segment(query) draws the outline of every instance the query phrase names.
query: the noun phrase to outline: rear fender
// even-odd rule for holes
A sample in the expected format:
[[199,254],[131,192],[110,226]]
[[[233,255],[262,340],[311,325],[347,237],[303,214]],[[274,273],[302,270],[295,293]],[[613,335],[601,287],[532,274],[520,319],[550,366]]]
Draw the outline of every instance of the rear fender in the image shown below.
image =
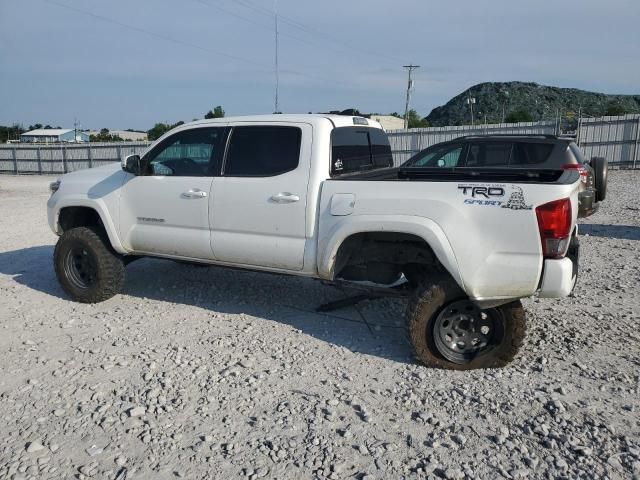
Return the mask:
[[352,235],[360,233],[388,232],[410,234],[422,238],[431,248],[439,261],[464,291],[464,286],[455,255],[451,246],[441,227],[432,220],[421,217],[396,215],[392,216],[380,215],[361,215],[359,216],[345,216],[334,224],[331,229],[319,238],[318,261],[318,270],[320,277],[328,280],[333,279],[335,272],[335,264],[339,248],[346,239]]

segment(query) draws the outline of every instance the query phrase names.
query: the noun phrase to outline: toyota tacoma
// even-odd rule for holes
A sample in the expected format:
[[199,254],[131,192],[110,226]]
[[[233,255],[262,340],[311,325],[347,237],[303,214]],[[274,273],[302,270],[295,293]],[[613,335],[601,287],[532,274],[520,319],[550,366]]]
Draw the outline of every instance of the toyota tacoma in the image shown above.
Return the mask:
[[145,256],[315,278],[330,282],[354,282],[384,286],[402,285],[409,293],[406,324],[409,338],[417,359],[427,366],[456,369],[500,367],[510,363],[523,341],[526,319],[520,299],[532,296],[559,298],[570,294],[577,279],[578,256],[577,217],[581,176],[577,169],[549,168],[486,168],[470,164],[449,166],[410,165],[394,168],[387,136],[378,123],[361,117],[322,115],[273,115],[200,120],[174,129],[153,143],[143,155],[130,155],[117,164],[67,174],[52,184],[47,216],[51,228],[59,238],[54,251],[54,270],[64,291],[77,302],[99,303],[122,291],[127,263]]

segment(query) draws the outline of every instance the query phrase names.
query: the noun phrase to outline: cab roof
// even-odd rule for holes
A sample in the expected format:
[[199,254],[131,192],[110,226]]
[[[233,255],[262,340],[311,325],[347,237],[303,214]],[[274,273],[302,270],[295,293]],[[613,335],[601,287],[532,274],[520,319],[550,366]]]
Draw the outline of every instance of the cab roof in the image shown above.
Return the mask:
[[382,129],[380,123],[374,120],[357,116],[353,116],[329,114],[269,114],[265,115],[238,116],[199,120],[182,125],[185,126],[208,125],[222,124],[234,122],[254,122],[258,123],[263,122],[267,122],[316,123],[323,123],[327,120],[332,123],[334,127],[356,126],[363,127],[369,126],[375,128]]

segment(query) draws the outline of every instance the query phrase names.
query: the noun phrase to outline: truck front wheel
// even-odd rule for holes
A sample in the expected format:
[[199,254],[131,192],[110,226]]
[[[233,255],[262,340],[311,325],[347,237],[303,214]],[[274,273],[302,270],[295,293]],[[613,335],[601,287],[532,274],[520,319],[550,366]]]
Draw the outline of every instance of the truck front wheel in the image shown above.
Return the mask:
[[77,227],[64,232],[60,237],[56,245],[54,253],[54,265],[57,278],[62,288],[73,300],[84,303],[97,303],[108,299],[119,293],[123,285],[125,276],[125,265],[122,257],[113,251],[105,234],[101,231],[86,227]]
[[408,305],[407,322],[408,336],[416,357],[422,363],[429,367],[459,370],[504,367],[512,361],[522,344],[525,333],[525,315],[521,304],[518,300],[498,307],[482,310],[469,300],[454,282],[447,279],[418,287]]

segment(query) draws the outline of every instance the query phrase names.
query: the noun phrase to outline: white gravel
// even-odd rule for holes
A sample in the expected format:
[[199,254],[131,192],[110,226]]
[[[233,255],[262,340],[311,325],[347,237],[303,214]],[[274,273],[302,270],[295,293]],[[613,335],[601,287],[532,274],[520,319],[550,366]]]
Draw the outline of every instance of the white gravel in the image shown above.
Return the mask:
[[0,478],[159,479],[177,478],[364,479],[429,478],[640,478],[640,172],[610,172],[609,197],[602,210],[583,224],[581,274],[575,297],[564,300],[525,300],[530,328],[522,353],[508,369],[467,372],[428,370],[412,362],[402,331],[404,303],[390,299],[371,301],[326,315],[313,312],[319,304],[341,298],[342,292],[314,281],[214,268],[197,268],[149,258],[129,265],[125,293],[99,305],[81,305],[67,300],[57,283],[52,268],[53,235],[46,224],[47,177],[0,177]]

